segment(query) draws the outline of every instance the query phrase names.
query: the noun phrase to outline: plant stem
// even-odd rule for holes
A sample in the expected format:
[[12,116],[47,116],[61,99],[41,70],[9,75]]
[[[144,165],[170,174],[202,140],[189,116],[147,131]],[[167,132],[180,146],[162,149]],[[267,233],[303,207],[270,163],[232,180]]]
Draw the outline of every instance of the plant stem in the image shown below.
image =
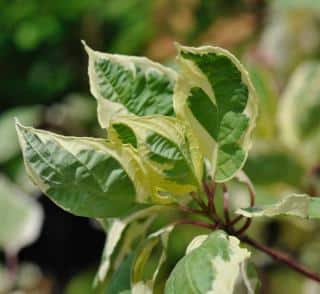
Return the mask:
[[251,225],[252,221],[252,219],[251,218],[247,218],[245,222],[241,228],[236,231],[236,234],[239,235],[243,234],[249,227]]
[[203,187],[208,199],[208,203],[207,207],[208,215],[210,218],[211,216],[215,223],[219,223],[221,222],[217,213],[216,210],[214,201],[216,189],[216,186],[215,182],[210,182],[208,183],[204,181],[203,183]]
[[203,184],[205,193],[206,193],[208,199],[208,203],[209,213],[212,214],[216,215],[216,211],[214,203],[215,189],[215,182],[211,183],[212,185],[212,186],[206,182],[204,180]]
[[211,230],[215,230],[218,226],[218,224],[210,224],[203,222],[195,220],[179,220],[174,223],[178,225],[181,224],[192,225],[204,228]]
[[197,209],[192,208],[181,204],[179,204],[178,207],[181,211],[188,213],[199,214],[203,215],[207,215],[203,210]]
[[275,250],[254,240],[247,236],[237,236],[240,240],[265,253],[272,257],[272,258],[285,264],[289,267],[307,277],[317,282],[320,282],[320,274],[313,272],[307,268],[303,265],[299,263],[291,257],[285,253],[277,250]]
[[197,203],[199,206],[200,207],[204,210],[206,210],[206,208],[207,208],[205,204],[202,200],[203,199],[198,198],[198,197],[197,193],[193,192],[191,192],[190,195]]
[[227,226],[230,222],[229,209],[229,193],[227,187],[225,183],[222,184],[223,196],[223,203],[224,215],[226,224]]
[[[246,219],[246,221],[240,229],[235,230],[234,225],[243,218],[239,215],[232,220],[230,220],[229,209],[229,197],[228,190],[225,184],[222,184],[224,205],[224,211],[225,223],[220,219],[216,212],[214,202],[215,186],[205,182],[203,184],[204,191],[208,197],[208,201],[207,205],[198,198],[196,194],[190,194],[198,203],[202,209],[202,213],[206,214],[210,218],[211,215],[213,223],[207,223],[195,220],[180,220],[175,223],[178,224],[184,224],[197,226],[211,230],[215,230],[219,228],[224,230],[230,234],[234,235],[240,239],[243,242],[265,253],[274,259],[285,264],[292,269],[310,279],[320,283],[320,273],[316,273],[310,270],[285,253],[262,244],[246,235],[242,235],[251,224],[251,219]],[[253,206],[255,201],[255,192],[250,182],[248,181],[244,181],[248,188],[250,199],[250,206]],[[183,206],[181,209],[187,212],[194,213],[201,213],[201,210],[197,210],[189,208],[185,209]]]

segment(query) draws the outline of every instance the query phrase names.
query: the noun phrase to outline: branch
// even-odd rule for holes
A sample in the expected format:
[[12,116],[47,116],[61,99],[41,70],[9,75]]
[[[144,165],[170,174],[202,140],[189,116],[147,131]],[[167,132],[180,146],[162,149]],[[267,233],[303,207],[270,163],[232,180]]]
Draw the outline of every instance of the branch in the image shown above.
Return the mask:
[[218,226],[218,224],[211,224],[195,220],[179,220],[174,223],[177,225],[181,224],[192,225],[204,228],[211,230],[215,230]]
[[204,181],[203,183],[204,189],[208,199],[208,203],[209,213],[212,214],[216,215],[216,211],[214,203],[215,189],[215,183],[213,182],[212,181],[211,185]]
[[276,250],[273,249],[254,240],[247,236],[237,236],[240,240],[263,252],[272,257],[272,258],[285,264],[289,267],[307,277],[317,282],[320,282],[320,274],[313,272],[298,262],[288,255],[280,251]]
[[247,218],[245,222],[241,228],[236,231],[236,234],[239,235],[243,234],[249,227],[251,225],[252,221],[252,219],[251,218]]
[[198,209],[196,209],[180,204],[179,203],[177,207],[179,207],[177,208],[184,212],[189,213],[205,215],[207,214],[202,210]]
[[220,223],[220,220],[218,214],[217,214],[214,201],[216,189],[216,185],[215,182],[210,182],[208,183],[204,181],[203,184],[204,190],[206,194],[208,199],[208,203],[207,207],[208,209],[209,217],[211,216],[213,219],[215,223]]
[[190,196],[196,201],[199,206],[200,207],[204,210],[206,210],[206,208],[207,208],[205,204],[200,197],[199,199],[197,193],[193,192],[190,192]]
[[229,193],[227,187],[225,183],[222,184],[223,196],[223,203],[224,215],[226,223],[226,225],[229,225],[230,221],[229,210]]

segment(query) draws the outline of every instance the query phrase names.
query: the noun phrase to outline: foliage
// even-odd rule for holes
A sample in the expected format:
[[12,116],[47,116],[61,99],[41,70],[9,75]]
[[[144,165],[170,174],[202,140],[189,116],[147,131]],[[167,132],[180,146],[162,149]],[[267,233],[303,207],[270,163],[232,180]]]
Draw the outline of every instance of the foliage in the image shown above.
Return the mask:
[[[251,255],[248,250],[240,247],[240,241],[261,249],[290,265],[290,260],[258,244],[243,234],[251,222],[250,218],[256,216],[285,214],[315,218],[319,217],[318,200],[305,195],[291,195],[277,204],[261,208],[253,206],[255,194],[252,184],[242,171],[251,145],[252,133],[257,117],[257,100],[254,88],[246,70],[232,54],[218,47],[183,47],[178,44],[178,63],[180,70],[176,72],[146,58],[107,54],[95,51],[84,44],[89,57],[89,77],[91,93],[98,101],[98,118],[101,127],[107,131],[107,138],[69,137],[24,126],[18,122],[16,126],[27,172],[34,183],[59,206],[73,214],[98,219],[108,234],[101,264],[95,280],[96,289],[105,289],[109,293],[210,293],[233,293],[239,274],[251,294],[254,289],[243,263]],[[215,232],[200,234],[193,239],[186,250],[186,255],[178,261],[173,270],[169,270],[168,249],[176,227],[183,224],[194,224]],[[239,215],[231,219],[228,201],[228,185],[234,182],[242,183],[249,189],[250,207],[235,211]],[[158,228],[153,225],[159,216],[168,211],[173,211],[173,221],[165,223]],[[223,192],[224,219],[217,215],[216,208],[219,185]],[[178,219],[182,209],[191,219]],[[238,222],[244,217],[246,221],[239,229]],[[199,218],[194,219],[193,214],[200,214]]]

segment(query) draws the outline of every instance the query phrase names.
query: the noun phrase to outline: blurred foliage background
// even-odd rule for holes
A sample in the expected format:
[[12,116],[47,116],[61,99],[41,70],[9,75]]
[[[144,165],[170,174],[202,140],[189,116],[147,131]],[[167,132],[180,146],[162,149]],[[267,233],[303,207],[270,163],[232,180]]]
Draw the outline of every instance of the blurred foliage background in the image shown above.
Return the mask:
[[[188,45],[213,45],[227,48],[240,58],[247,67],[256,87],[260,103],[260,115],[255,133],[253,148],[245,169],[257,187],[257,203],[270,203],[289,192],[308,193],[314,197],[320,194],[320,69],[320,2],[313,0],[149,0],[45,0],[0,0],[0,100],[0,250],[0,293],[8,293],[9,289],[23,289],[28,293],[65,293],[74,294],[89,293],[93,274],[98,264],[104,241],[104,237],[95,224],[85,219],[74,217],[65,213],[48,201],[29,181],[24,170],[12,118],[17,117],[24,123],[68,135],[83,136],[105,136],[96,123],[95,100],[89,94],[87,71],[87,57],[80,42],[81,38],[96,50],[132,55],[145,55],[154,60],[174,67],[175,41]],[[320,251],[319,223],[289,218],[281,218],[271,221],[267,219],[256,221],[249,233],[265,243],[281,249],[291,254],[314,270],[320,272]],[[263,285],[259,293],[307,293],[320,293],[320,287],[285,268],[258,252],[254,259]],[[195,232],[191,228],[189,233],[178,232],[171,245],[173,260],[177,259]],[[238,206],[243,203],[243,189],[235,184],[233,188],[233,205]],[[296,97],[292,104],[298,109],[288,118],[288,99],[292,96]],[[33,222],[30,235],[21,237],[23,231],[29,229]],[[12,282],[10,271],[17,271],[17,278]]]

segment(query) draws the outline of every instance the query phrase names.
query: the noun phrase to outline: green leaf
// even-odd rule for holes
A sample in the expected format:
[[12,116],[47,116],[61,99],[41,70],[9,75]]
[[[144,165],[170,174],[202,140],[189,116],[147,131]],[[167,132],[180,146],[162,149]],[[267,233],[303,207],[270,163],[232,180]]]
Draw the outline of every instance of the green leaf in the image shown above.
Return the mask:
[[1,218],[0,241],[0,248],[15,255],[19,250],[35,241],[38,236],[39,236],[43,219],[43,211],[39,204],[33,199],[19,190],[19,188],[9,181],[6,177],[0,176],[0,212]]
[[218,182],[228,181],[245,163],[251,142],[251,134],[254,127],[257,114],[257,103],[254,90],[247,73],[238,60],[229,52],[217,47],[206,46],[197,48],[187,47],[179,47],[180,54],[178,59],[181,70],[177,80],[174,97],[174,108],[178,117],[188,122],[195,136],[199,141],[202,149],[211,164],[211,175]]
[[197,142],[192,134],[187,130],[187,126],[176,118],[157,115],[143,117],[131,116],[119,116],[111,122],[111,127],[108,132],[110,138],[123,144],[127,143],[133,147],[137,146],[140,155],[148,171],[148,178],[151,183],[153,190],[153,201],[156,203],[170,202],[174,200],[169,196],[167,197],[163,194],[179,195],[184,195],[189,192],[197,190],[202,180],[203,172],[203,159]]
[[235,283],[240,270],[240,264],[251,255],[249,251],[239,247],[239,240],[232,236],[228,236],[222,231],[216,231],[207,236],[196,237],[195,241],[192,241],[187,250],[187,254],[177,264],[173,270],[166,284],[165,294],[182,293],[193,293],[232,294],[234,289]]
[[279,112],[279,121],[280,137],[287,146],[297,154],[299,154],[302,160],[308,164],[309,166],[320,160],[319,150],[320,146],[320,118],[319,114],[320,108],[320,62],[307,62],[298,67],[292,76],[286,88],[280,101]]
[[176,75],[174,71],[150,60],[144,57],[139,57],[102,53],[93,50],[84,44],[86,50],[89,56],[89,65],[88,69],[91,93],[98,100],[98,117],[100,125],[104,128],[108,127],[111,118],[120,114],[134,114],[140,116],[156,114],[167,115],[173,115],[173,105],[172,98]]
[[122,147],[102,139],[67,137],[27,127],[17,124],[17,129],[23,153],[26,168],[33,182],[58,205],[70,212],[77,215],[92,217],[116,217],[127,213],[136,209],[138,203],[146,203],[150,194],[149,185],[146,181],[140,160],[134,151],[127,147]]
[[140,294],[141,289],[143,289],[148,293],[153,293],[158,274],[162,266],[167,258],[167,249],[169,237],[175,226],[171,225],[160,230],[150,235],[140,247],[135,255],[133,263],[132,274],[131,278],[132,288],[132,294]]
[[254,217],[263,217],[261,216],[274,217],[280,215],[287,215],[296,216],[304,218],[320,218],[320,198],[315,197],[311,197],[305,194],[293,194],[284,198],[280,201],[274,204],[238,209],[236,213],[244,216],[249,218]]
[[153,206],[148,208],[137,211],[123,218],[112,219],[104,220],[103,222],[108,224],[106,243],[104,248],[100,265],[94,282],[95,288],[105,283],[108,277],[110,272],[116,271],[124,259],[132,250],[132,246],[137,240],[142,238],[152,222],[156,214],[168,208],[161,206]]
[[116,271],[112,276],[111,279],[108,284],[106,291],[107,294],[120,294],[124,292],[122,291],[127,291],[127,289],[130,289],[130,285],[131,271],[133,260],[134,254],[132,253],[125,258],[119,267]]
[[20,107],[12,109],[3,113],[0,117],[0,137],[5,139],[1,141],[0,148],[0,163],[4,162],[19,154],[20,149],[18,140],[16,134],[14,123],[14,118],[18,118],[22,123],[35,125],[39,123],[40,117],[41,108],[37,106],[31,107]]

